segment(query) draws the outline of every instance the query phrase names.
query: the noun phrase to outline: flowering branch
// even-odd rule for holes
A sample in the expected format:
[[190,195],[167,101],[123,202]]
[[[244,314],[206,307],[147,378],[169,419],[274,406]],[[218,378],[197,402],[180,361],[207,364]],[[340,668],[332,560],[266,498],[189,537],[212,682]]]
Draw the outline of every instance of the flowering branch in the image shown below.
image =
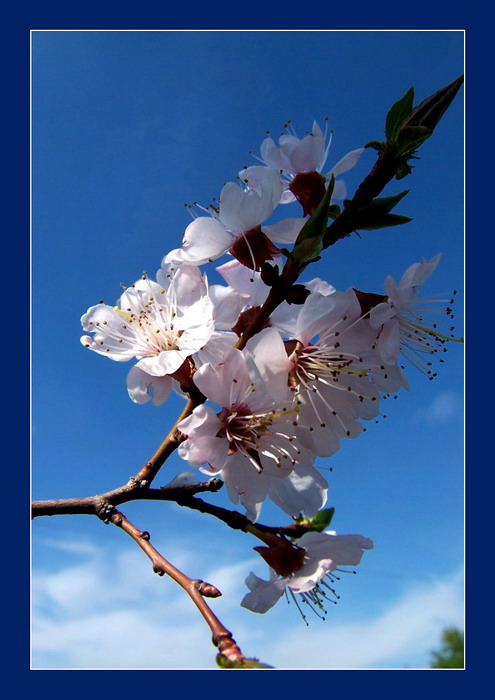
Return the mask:
[[[228,526],[254,535],[264,544],[255,548],[271,568],[268,582],[251,573],[245,581],[250,590],[240,604],[258,613],[267,612],[287,589],[319,613],[332,586],[325,582],[340,565],[358,565],[364,550],[374,547],[369,538],[326,531],[334,509],[324,509],[329,485],[315,466],[316,457],[329,457],[339,449],[341,439],[357,437],[363,429],[361,421],[378,417],[381,397],[410,386],[398,359],[402,355],[432,379],[430,356],[445,350],[445,341],[454,340],[451,327],[441,333],[438,322],[428,326],[423,316],[430,310],[417,296],[419,287],[435,270],[441,256],[409,266],[398,283],[387,276],[383,295],[350,288],[342,293],[320,279],[295,284],[306,267],[320,258],[322,251],[351,233],[407,223],[411,219],[391,212],[407,191],[388,197],[378,197],[387,184],[410,173],[417,148],[429,137],[462,84],[462,77],[414,107],[412,89],[388,111],[385,129],[386,141],[366,144],[378,151],[378,159],[351,199],[345,199],[345,185],[337,176],[354,166],[364,149],[349,152],[325,176],[320,174],[330,146],[318,125],[301,140],[291,133],[280,138],[278,148],[270,138],[261,145],[263,166],[249,166],[238,174],[243,186],[230,182],[223,186],[219,201],[185,228],[182,247],[166,253],[154,282],[145,275],[125,290],[115,307],[100,303],[82,315],[82,345],[115,361],[138,360],[126,376],[129,396],[136,403],[162,404],[174,388],[188,401],[161,445],[128,483],[97,496],[33,502],[31,515],[90,514],[119,527],[131,537],[151,560],[155,573],[169,576],[187,592],[211,629],[219,666],[234,668],[266,668],[255,659],[247,659],[203,598],[221,595],[216,587],[185,575],[164,558],[150,543],[149,533],[137,529],[116,507],[133,500],[165,500],[214,516]],[[159,471],[175,450],[190,466],[212,476],[206,483],[191,482],[189,473],[180,474],[162,489],[150,488]],[[294,519],[289,527],[271,527],[257,522],[264,499],[269,498]],[[210,285],[198,267],[227,253],[235,259],[216,269],[229,285]],[[243,504],[246,515],[203,501],[197,493],[218,491],[224,484],[231,502]],[[304,216],[265,224],[277,206],[298,200]],[[292,250],[277,247],[275,243],[293,244]],[[451,305],[444,312],[453,319]],[[333,201],[343,199],[343,210]],[[220,406],[218,413],[206,402]]]

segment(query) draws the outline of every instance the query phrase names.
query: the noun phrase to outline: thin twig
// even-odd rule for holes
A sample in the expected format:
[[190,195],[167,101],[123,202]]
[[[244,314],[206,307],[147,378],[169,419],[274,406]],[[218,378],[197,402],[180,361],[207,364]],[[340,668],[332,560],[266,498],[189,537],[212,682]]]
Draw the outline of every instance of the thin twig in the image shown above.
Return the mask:
[[119,527],[131,537],[151,560],[154,572],[160,575],[166,574],[182,587],[192,600],[209,626],[212,633],[212,641],[222,655],[232,662],[241,663],[247,660],[237,645],[231,633],[220,621],[212,611],[204,599],[205,597],[214,598],[221,596],[221,592],[214,586],[199,579],[192,579],[178,569],[161,555],[150,542],[150,534],[146,531],[141,531],[126,518],[120,511],[114,510],[108,521]]

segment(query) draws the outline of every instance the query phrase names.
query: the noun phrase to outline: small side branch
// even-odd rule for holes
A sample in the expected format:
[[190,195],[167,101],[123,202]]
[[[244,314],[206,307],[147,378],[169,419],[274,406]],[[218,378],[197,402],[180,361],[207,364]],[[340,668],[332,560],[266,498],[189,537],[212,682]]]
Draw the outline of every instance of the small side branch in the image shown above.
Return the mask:
[[120,528],[132,538],[149,558],[152,563],[153,571],[160,576],[166,574],[182,587],[192,600],[209,626],[212,633],[212,642],[221,654],[232,663],[241,664],[247,660],[233,638],[232,634],[220,621],[212,611],[204,599],[218,597],[222,594],[215,586],[198,579],[192,579],[178,569],[161,555],[150,542],[150,534],[146,531],[141,531],[127,519],[123,513],[114,510],[108,520]]

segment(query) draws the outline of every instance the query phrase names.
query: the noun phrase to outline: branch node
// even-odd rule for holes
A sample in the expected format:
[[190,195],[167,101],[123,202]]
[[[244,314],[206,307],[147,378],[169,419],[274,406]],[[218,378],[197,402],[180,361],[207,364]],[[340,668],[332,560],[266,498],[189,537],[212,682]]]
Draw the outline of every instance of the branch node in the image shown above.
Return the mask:
[[95,511],[98,518],[102,520],[105,524],[109,524],[112,515],[115,508],[113,505],[105,501],[97,501],[95,505]]
[[[148,487],[150,482],[144,479],[140,480],[133,476],[131,476],[128,483],[130,487],[137,488],[144,488]],[[153,467],[152,462],[148,461],[143,468],[146,469],[152,469]]]
[[157,565],[153,565],[153,572],[159,576],[163,576],[165,572],[164,571],[161,567]]
[[222,632],[217,633],[212,636],[212,641],[214,645],[218,648],[219,652],[223,653],[226,648],[230,648],[234,644],[235,646],[235,641],[231,632],[227,630]]
[[139,536],[141,539],[149,541],[150,539],[150,533],[147,531],[141,531],[139,535]]
[[201,580],[198,579],[193,581],[193,585],[199,592],[203,597],[212,598],[216,598],[222,596],[221,592],[214,586]]

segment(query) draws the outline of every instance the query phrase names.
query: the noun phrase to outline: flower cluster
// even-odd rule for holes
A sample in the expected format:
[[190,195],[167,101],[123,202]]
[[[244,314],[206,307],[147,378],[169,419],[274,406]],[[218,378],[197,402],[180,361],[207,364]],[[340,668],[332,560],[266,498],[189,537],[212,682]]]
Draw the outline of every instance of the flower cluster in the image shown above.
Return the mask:
[[[87,334],[80,339],[84,346],[115,361],[137,360],[126,377],[129,396],[135,403],[163,404],[172,389],[202,397],[192,412],[177,425],[182,439],[177,452],[190,466],[224,481],[232,504],[242,503],[251,522],[256,522],[267,497],[292,517],[313,517],[326,503],[328,485],[315,464],[318,457],[328,457],[337,451],[343,438],[356,438],[363,430],[363,423],[379,416],[382,396],[409,386],[401,362],[404,357],[431,375],[431,357],[441,349],[450,336],[424,321],[430,303],[417,297],[419,288],[434,270],[441,256],[409,266],[398,284],[390,276],[385,279],[384,294],[362,292],[352,287],[341,292],[322,279],[305,281],[302,296],[279,303],[256,334],[245,333],[268,297],[273,282],[282,269],[282,251],[276,244],[292,245],[325,193],[329,181],[355,165],[363,149],[353,150],[322,176],[330,142],[315,121],[311,132],[300,140],[292,131],[280,138],[278,147],[270,137],[262,141],[260,164],[239,171],[239,184],[228,182],[221,191],[217,205],[210,206],[185,229],[181,247],[166,253],[154,281],[145,276],[126,289],[114,307],[100,303],[90,308],[80,321]],[[359,563],[363,550],[373,547],[369,538],[309,532],[300,539],[301,561],[288,575],[280,577],[272,568],[268,583],[251,574],[246,583],[251,591],[241,604],[257,612],[266,612],[286,588],[303,594],[314,589],[340,565]],[[224,283],[210,285],[199,267],[227,254],[231,259],[215,268]],[[299,201],[303,215],[268,223],[278,206]],[[336,180],[332,197],[345,197],[345,184]]]

